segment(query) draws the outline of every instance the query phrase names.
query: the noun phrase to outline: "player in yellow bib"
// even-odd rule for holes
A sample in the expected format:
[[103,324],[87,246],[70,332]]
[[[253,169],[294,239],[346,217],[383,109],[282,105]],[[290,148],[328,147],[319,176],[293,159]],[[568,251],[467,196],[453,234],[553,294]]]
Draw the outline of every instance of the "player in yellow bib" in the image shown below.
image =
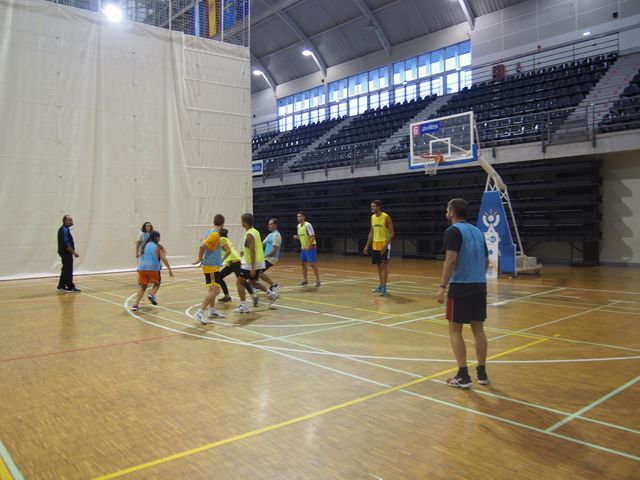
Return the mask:
[[[259,289],[267,293],[270,303],[273,303],[278,296],[276,292],[269,291],[265,286],[259,283],[259,278],[260,274],[265,268],[265,257],[260,234],[254,227],[254,217],[251,213],[246,213],[241,216],[241,223],[246,232],[244,238],[241,271],[237,279],[237,283],[238,293],[241,301],[240,306],[233,310],[235,313],[249,313],[249,308],[246,302],[246,291],[248,286]],[[259,300],[257,295],[253,295],[254,307],[257,306]]]
[[382,202],[378,200],[371,201],[371,226],[367,242],[363,252],[366,256],[370,246],[372,251],[372,264],[377,264],[380,283],[378,287],[372,289],[372,293],[378,293],[382,296],[386,296],[387,292],[388,268],[388,264],[390,255],[391,243],[394,237],[394,229],[391,217],[386,213],[382,211]]
[[303,277],[303,281],[299,284],[303,286],[308,285],[307,272],[307,262],[312,268],[316,278],[315,286],[320,288],[321,284],[317,265],[316,244],[315,232],[311,224],[307,222],[304,213],[301,212],[297,214],[298,227],[297,225],[297,234],[293,236],[293,238],[300,241],[301,248],[300,257]]

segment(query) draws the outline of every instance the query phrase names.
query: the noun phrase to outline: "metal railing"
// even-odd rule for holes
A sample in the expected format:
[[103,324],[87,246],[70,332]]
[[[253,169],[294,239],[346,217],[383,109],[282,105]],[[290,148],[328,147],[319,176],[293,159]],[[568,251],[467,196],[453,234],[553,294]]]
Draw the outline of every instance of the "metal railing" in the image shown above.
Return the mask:
[[[123,17],[131,21],[168,29],[203,38],[207,38],[248,47],[250,39],[250,0],[236,0],[232,2],[215,2],[208,0],[46,0],[52,3],[73,7],[96,12],[103,12],[103,8],[110,3],[121,9]],[[210,6],[214,6],[216,11],[210,10]]]
[[[608,133],[636,129],[640,129],[640,95],[631,97],[611,98],[581,106],[577,106],[478,122],[479,146],[484,149],[490,148],[494,157],[498,148],[510,145],[528,144],[539,145],[543,152],[551,145],[590,141],[595,148],[598,137]],[[329,169],[349,167],[352,172],[362,168],[375,166],[379,170],[381,162],[404,159],[409,154],[402,156],[394,155],[384,159],[378,148],[383,141],[378,140],[372,142],[344,145],[335,149],[330,148],[312,152],[296,162],[291,163],[295,155],[266,159],[263,182],[274,177],[283,180],[285,175],[298,174],[303,180],[306,173],[322,169],[327,177]]]

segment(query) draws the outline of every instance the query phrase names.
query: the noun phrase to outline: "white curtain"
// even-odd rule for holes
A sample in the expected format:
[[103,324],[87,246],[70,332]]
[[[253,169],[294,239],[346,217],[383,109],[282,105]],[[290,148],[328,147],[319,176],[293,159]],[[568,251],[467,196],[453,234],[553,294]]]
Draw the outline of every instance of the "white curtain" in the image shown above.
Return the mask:
[[110,24],[99,14],[38,0],[0,0],[0,126],[1,206],[0,278],[28,277],[59,272],[56,236],[63,214],[72,214],[76,225],[72,231],[80,257],[74,266],[77,273],[135,268],[134,244],[143,221],[152,221],[173,265],[186,265],[195,258],[199,242],[217,212],[225,215],[233,242],[241,242],[240,214],[252,211],[250,123],[250,65],[248,48],[200,39],[156,27],[130,22]]

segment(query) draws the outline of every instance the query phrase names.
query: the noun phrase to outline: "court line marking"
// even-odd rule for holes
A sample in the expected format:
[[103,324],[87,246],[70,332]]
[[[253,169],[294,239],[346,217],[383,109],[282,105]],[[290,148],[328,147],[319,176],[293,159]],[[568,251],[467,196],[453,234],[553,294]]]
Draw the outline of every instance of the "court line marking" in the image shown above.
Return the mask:
[[605,402],[606,401],[625,390],[629,387],[640,381],[640,375],[624,384],[586,406],[554,424],[545,430],[547,433],[552,432],[571,421],[575,418]]
[[45,357],[88,351],[126,345],[145,343],[151,341],[161,340],[182,335],[179,333],[173,333],[171,334],[153,337],[147,337],[121,342],[106,344],[101,344],[75,349],[66,350],[33,354],[16,357],[12,357],[0,359],[0,363],[10,362]]
[[10,480],[24,480],[24,478],[19,470],[13,461],[11,456],[7,450],[2,442],[0,440],[0,477],[3,480],[7,479]]
[[[418,384],[436,377],[448,374],[458,370],[456,366],[433,374],[410,381],[394,387],[389,386],[382,390],[335,405],[258,429],[216,441],[197,447],[121,470],[97,478],[94,480],[107,480],[116,478],[154,466],[182,458],[264,433],[279,429],[330,413],[391,393],[402,390],[410,386]],[[351,377],[354,377],[379,386],[384,386],[385,384],[353,375],[339,370],[292,356],[285,355],[296,360]],[[495,355],[493,358],[506,355],[532,346],[547,340],[541,339],[508,350]],[[260,347],[266,350],[271,350],[267,347]]]
[[[618,293],[636,295],[640,295],[640,292],[631,292],[615,290],[595,289],[572,287],[561,287],[567,290],[593,291],[597,292]],[[410,274],[396,273],[394,271],[393,276],[418,278],[423,279],[427,278],[440,279],[440,277]],[[517,286],[536,288],[554,288],[550,285],[543,285],[519,282]],[[366,274],[370,272],[364,271],[329,268],[323,267],[323,270],[332,271],[340,271],[353,273]],[[495,282],[491,282],[498,285],[507,286],[514,286],[511,281],[504,280],[500,281],[499,279]]]
[[[98,297],[93,297],[100,300],[120,306],[124,306],[125,311],[131,316],[147,324],[173,332],[204,339],[242,346],[250,346],[260,347],[249,342],[238,340],[207,330],[153,313],[146,313],[146,315],[159,318],[175,324],[202,331],[203,333],[222,337],[220,338],[211,338],[210,336],[190,333],[162,325],[155,322],[149,321],[131,312],[128,308],[128,302],[136,294],[133,294],[127,298],[111,294],[119,298],[125,298],[125,303],[122,304]],[[296,353],[305,353],[324,356],[330,355],[340,357],[398,361],[418,362],[451,363],[455,360],[428,358],[404,357],[392,357],[365,355],[349,354],[344,354],[336,352],[327,353],[277,347],[268,347],[271,349]],[[498,361],[493,363],[516,364],[575,363],[589,362],[638,360],[640,356],[630,356],[628,357],[610,357],[579,359],[560,359],[528,360],[506,361]],[[158,306],[154,308],[160,308],[178,314],[183,314],[182,312],[164,307]],[[259,335],[259,334],[246,329],[246,331]],[[531,337],[540,337],[533,333]],[[511,335],[507,334],[500,337],[501,338]],[[490,340],[494,340],[499,337],[495,337]],[[553,339],[553,337],[547,338],[541,337],[547,339]]]
[[[474,389],[473,393],[496,398],[534,408],[564,416],[572,415],[570,413],[566,412],[542,405],[525,401],[502,395],[500,395],[481,389]],[[638,435],[640,435],[640,430],[635,430],[630,428],[615,424],[579,415],[575,417],[576,419],[598,424]],[[441,384],[446,385],[446,382],[438,379],[433,379],[430,381]]]
[[636,461],[640,461],[640,456],[617,450],[564,435],[553,432],[547,432],[546,430],[502,417],[490,414],[449,402],[406,390],[407,394],[457,409],[505,423],[561,439],[584,446],[627,458]]
[[521,297],[518,297],[502,301],[492,303],[491,306],[499,306],[514,302],[528,298],[539,297],[537,296],[548,295],[560,291],[565,290],[565,287],[559,287],[547,291],[536,293],[529,294]]
[[[558,319],[536,325],[523,329],[517,330],[517,334],[518,333],[526,332],[534,329],[553,324],[566,320],[590,313],[607,308],[616,303],[618,301],[599,307],[569,315]],[[504,336],[497,337],[494,339],[502,338],[509,335],[502,335]]]

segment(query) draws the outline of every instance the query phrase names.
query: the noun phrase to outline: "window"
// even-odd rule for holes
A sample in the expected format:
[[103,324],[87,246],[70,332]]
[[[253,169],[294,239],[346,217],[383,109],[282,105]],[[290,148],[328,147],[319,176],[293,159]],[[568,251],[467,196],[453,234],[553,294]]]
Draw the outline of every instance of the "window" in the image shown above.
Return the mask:
[[338,81],[339,86],[338,91],[339,100],[342,100],[348,98],[348,79],[343,79]]
[[357,98],[353,98],[349,100],[349,116],[353,116],[358,115],[358,100]]
[[380,89],[387,88],[389,85],[389,80],[388,76],[389,76],[388,68],[389,67],[385,66],[379,69],[379,77]]
[[368,106],[368,99],[366,95],[363,95],[358,98],[358,111],[359,113],[363,113],[367,110]]
[[402,84],[405,81],[404,62],[398,62],[393,65],[393,84],[396,85]]
[[460,88],[468,87],[470,88],[472,84],[472,72],[469,68],[468,70],[464,70],[460,72]]
[[415,100],[417,96],[417,85],[415,84],[411,84],[406,86],[406,101]]
[[369,101],[370,107],[371,109],[375,109],[379,107],[380,105],[380,95],[381,94],[377,93],[375,94],[371,94],[369,97]]
[[446,75],[446,81],[447,93],[454,93],[458,92],[459,88],[458,77],[458,72],[454,72]]
[[294,114],[294,127],[298,127],[302,125],[302,115],[300,114]]
[[279,127],[279,131],[282,132],[286,130],[286,119],[283,117],[279,119],[278,123]]
[[430,59],[430,54],[425,54],[418,57],[418,78],[424,78],[430,75],[430,71],[429,65]]
[[310,119],[309,112],[303,112],[302,115],[301,124],[303,125],[307,125],[310,123]]
[[445,48],[445,70],[449,71],[450,70],[454,70],[458,67],[457,60],[457,47],[456,45]]
[[339,115],[338,110],[338,105],[336,104],[330,106],[330,117],[331,119],[335,119],[338,118]]
[[439,96],[443,96],[443,87],[442,76],[436,76],[438,77],[433,77],[431,81],[431,95],[435,94]]
[[396,87],[394,90],[394,103],[402,103],[405,99],[405,87],[403,86],[401,87]]
[[283,98],[278,100],[278,107],[277,114],[278,112],[278,117],[284,117],[286,114],[286,109],[287,99]]
[[430,95],[431,84],[430,80],[424,80],[426,81],[422,81],[419,85],[419,92],[420,96],[424,98],[425,97]]
[[380,93],[380,107],[389,106],[389,101],[390,93],[387,89],[386,91]]
[[303,110],[303,93],[297,93],[299,94],[295,94],[295,98],[294,111],[297,112]]
[[466,41],[459,44],[458,48],[459,56],[459,67],[463,67],[471,65],[471,45],[470,41]]
[[318,121],[324,121],[326,118],[326,108],[320,108],[318,112]]
[[443,71],[443,55],[441,50],[436,50],[438,51],[431,52],[431,64],[430,62],[431,70],[432,75],[444,72]]
[[317,123],[319,120],[319,110],[312,110],[310,113],[310,121],[314,123]]
[[338,91],[339,87],[338,82],[331,82],[329,86],[329,100],[330,102],[334,102],[338,101]]
[[346,101],[339,103],[339,105],[338,112],[340,117],[346,116],[347,114],[347,108],[348,106]]
[[417,57],[413,57],[405,61],[405,81],[411,81],[417,79]]
[[349,87],[348,92],[349,98],[353,97],[357,95],[357,86],[358,76],[353,76],[349,78]]
[[379,75],[379,71],[380,70],[377,69],[370,71],[368,77],[368,81],[369,91],[374,91],[379,89],[380,87]]
[[286,123],[285,130],[289,130],[293,129],[293,117],[294,116],[290,115],[286,117]]

